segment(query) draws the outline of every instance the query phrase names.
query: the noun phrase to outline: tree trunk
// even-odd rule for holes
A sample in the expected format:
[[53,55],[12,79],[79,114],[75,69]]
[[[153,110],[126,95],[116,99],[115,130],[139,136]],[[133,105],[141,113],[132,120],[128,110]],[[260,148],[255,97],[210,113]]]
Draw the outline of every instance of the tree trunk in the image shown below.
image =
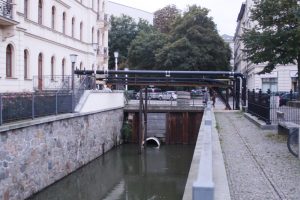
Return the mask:
[[[298,75],[297,78],[297,92],[300,93],[300,55],[298,55],[297,62],[297,70],[298,68],[297,72],[298,70],[297,75]],[[298,100],[300,100],[300,94],[298,97]]]

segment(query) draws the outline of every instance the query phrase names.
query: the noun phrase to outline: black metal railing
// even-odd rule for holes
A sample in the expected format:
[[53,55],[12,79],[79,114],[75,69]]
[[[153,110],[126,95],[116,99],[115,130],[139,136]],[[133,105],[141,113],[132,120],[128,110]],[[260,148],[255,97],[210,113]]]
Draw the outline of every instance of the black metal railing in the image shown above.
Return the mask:
[[13,8],[13,4],[8,0],[4,1],[6,0],[0,0],[0,16],[7,18],[13,19],[12,18]]
[[262,93],[261,89],[257,94],[254,90],[251,93],[249,89],[248,92],[248,112],[253,115],[264,121],[268,124],[271,124],[270,117],[270,91],[267,92],[269,93]]
[[288,102],[295,101],[294,97],[298,94],[293,92],[277,93],[272,93],[269,91],[266,93],[262,93],[260,90],[257,94],[253,91],[248,91],[248,112],[262,120],[268,124],[278,124],[278,120],[277,115],[278,111],[284,114],[284,120],[288,122],[293,122],[300,125],[300,107],[294,106],[289,106]]
[[72,105],[72,97],[73,99],[72,93],[65,93],[63,92],[59,93],[6,93],[0,94],[0,124],[12,122],[20,120],[29,119],[33,119],[39,117],[73,112]]

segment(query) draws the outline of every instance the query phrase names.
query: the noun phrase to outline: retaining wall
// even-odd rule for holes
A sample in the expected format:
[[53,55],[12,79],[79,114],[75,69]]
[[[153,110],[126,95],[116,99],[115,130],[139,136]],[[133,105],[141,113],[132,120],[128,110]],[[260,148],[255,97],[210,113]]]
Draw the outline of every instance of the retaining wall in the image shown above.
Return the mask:
[[123,108],[114,108],[116,109],[103,111],[95,113],[78,114],[68,114],[44,118],[0,126],[0,199],[7,200],[17,200],[26,198],[67,175],[98,157],[104,152],[110,150],[112,147],[120,142],[120,131],[123,120]]

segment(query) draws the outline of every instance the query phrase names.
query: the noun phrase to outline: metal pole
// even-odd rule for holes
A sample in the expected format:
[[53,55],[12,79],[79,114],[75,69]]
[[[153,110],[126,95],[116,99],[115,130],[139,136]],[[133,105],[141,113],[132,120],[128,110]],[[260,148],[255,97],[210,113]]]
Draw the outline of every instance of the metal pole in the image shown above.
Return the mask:
[[240,108],[240,79],[238,78],[236,78],[236,110],[239,110]]
[[34,94],[32,94],[32,119],[34,119],[35,115],[35,113],[34,110],[35,112],[34,107],[34,103],[35,105],[34,98]]
[[2,96],[0,93],[0,125],[4,124],[3,123],[3,109],[2,100]]
[[74,89],[75,85],[74,82],[75,84],[74,79],[74,70],[75,62],[72,62],[72,90],[74,94]]
[[58,113],[58,95],[56,91],[56,116]]
[[[146,86],[145,91],[145,103],[144,118],[145,126],[144,131],[144,135],[143,140],[146,141],[147,137],[147,118],[148,106],[148,102],[147,104],[148,100],[148,91]],[[146,142],[144,142],[145,147],[146,149]]]
[[141,142],[142,134],[143,125],[142,118],[142,107],[143,103],[142,88],[140,88],[140,94],[139,109],[139,129],[138,144],[139,148],[138,149],[138,153],[141,154],[142,148],[142,140]]

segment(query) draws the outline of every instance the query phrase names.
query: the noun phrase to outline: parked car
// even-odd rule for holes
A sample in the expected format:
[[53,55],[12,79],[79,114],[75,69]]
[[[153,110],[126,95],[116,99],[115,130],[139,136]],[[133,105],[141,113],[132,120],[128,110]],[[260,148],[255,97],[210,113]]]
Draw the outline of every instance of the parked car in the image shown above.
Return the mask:
[[203,90],[201,89],[197,89],[195,90],[191,90],[190,94],[191,92],[191,96],[203,96]]
[[288,101],[295,100],[297,100],[299,97],[299,93],[297,92],[294,93],[293,92],[291,97],[291,93],[287,93],[280,96],[279,99],[280,97],[279,102],[279,106],[281,106],[286,105]]
[[175,91],[165,91],[167,92],[163,92],[163,93],[159,95],[159,100],[175,100],[177,99],[177,95]]
[[[159,95],[163,94],[162,93],[161,89],[159,88],[147,88],[148,93],[147,96],[148,94],[148,99],[159,99]],[[140,99],[140,93],[139,91],[136,95],[136,99]],[[144,99],[145,97],[145,89],[142,89],[142,93]]]

